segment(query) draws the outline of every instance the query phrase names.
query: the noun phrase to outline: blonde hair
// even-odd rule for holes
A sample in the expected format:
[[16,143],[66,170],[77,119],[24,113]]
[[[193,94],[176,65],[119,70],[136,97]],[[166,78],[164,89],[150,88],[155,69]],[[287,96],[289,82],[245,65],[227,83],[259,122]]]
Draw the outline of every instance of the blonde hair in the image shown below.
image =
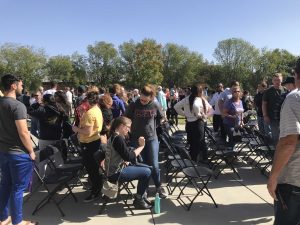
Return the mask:
[[99,93],[99,88],[97,86],[93,85],[89,86],[87,89],[87,93],[91,92],[95,92]]
[[141,94],[142,94],[148,97],[150,96],[151,98],[155,96],[156,91],[153,85],[148,84],[144,86],[141,90]]

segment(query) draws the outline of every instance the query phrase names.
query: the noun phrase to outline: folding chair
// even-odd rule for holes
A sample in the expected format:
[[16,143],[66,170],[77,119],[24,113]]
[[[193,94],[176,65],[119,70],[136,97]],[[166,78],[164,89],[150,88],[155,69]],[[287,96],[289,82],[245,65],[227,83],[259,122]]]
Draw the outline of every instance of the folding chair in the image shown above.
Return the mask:
[[[108,203],[112,202],[116,202],[117,203],[121,201],[119,200],[122,200],[127,208],[128,208],[132,215],[134,215],[134,213],[132,209],[128,203],[128,199],[132,199],[133,198],[133,194],[130,189],[129,186],[130,185],[134,185],[130,182],[124,182],[118,184],[118,193],[116,199],[111,199],[108,197],[104,195],[103,196],[103,200],[104,200],[103,204],[102,204],[98,214],[101,215],[105,210]],[[101,148],[101,149],[96,152],[95,151],[94,158],[98,164],[99,163],[103,160],[105,159],[105,150]],[[101,172],[103,179],[104,180],[108,180],[107,174],[106,173],[104,169],[101,165],[99,165],[99,169]],[[121,194],[121,193],[124,189],[126,192],[127,193],[125,199]]]
[[[161,136],[161,143],[167,151],[168,155],[167,154],[166,169],[166,183],[167,183],[166,187],[168,191],[169,194],[173,194],[173,193],[178,186],[180,189],[179,184],[180,182],[177,181],[177,176],[186,165],[191,166],[191,161],[190,163],[188,159],[181,159],[180,155],[176,152],[176,148],[173,147],[170,143],[167,137],[163,134]],[[171,187],[172,181],[175,180],[175,185],[172,189]]]
[[266,141],[266,137],[257,130],[254,130],[255,135],[256,135],[261,143],[262,143],[260,147],[256,150],[259,153],[257,154],[261,154],[261,158],[260,159],[257,163],[257,165],[263,162],[264,159],[266,161],[264,165],[259,169],[261,169],[261,173],[265,175],[265,174],[268,170],[268,168],[272,165],[275,152],[275,146],[269,144],[267,140]]
[[[47,196],[42,199],[37,205],[31,215],[35,215],[37,211],[38,211],[42,208],[48,203],[52,200],[58,209],[62,216],[66,216],[60,206],[60,204],[66,197],[70,195],[74,198],[75,202],[77,202],[77,199],[73,193],[69,183],[74,179],[74,175],[71,173],[63,173],[57,169],[53,168],[53,163],[51,158],[54,154],[54,149],[48,147],[40,151],[36,152],[40,163],[45,163],[44,170],[41,171],[39,167],[35,163],[34,171],[37,176],[39,181],[44,188],[47,192]],[[58,201],[55,196],[57,192],[65,188],[68,190],[64,195],[65,196]],[[50,172],[48,175],[46,171],[49,166]],[[54,185],[54,188],[52,189],[49,188],[49,185]]]
[[[213,175],[213,171],[210,169],[206,167],[201,165],[197,165],[194,161],[192,161],[189,154],[186,149],[182,148],[181,148],[179,149],[178,149],[180,154],[183,159],[189,159],[193,166],[189,166],[185,165],[185,167],[181,169],[184,175],[185,175],[181,181],[179,182],[181,183],[185,180],[187,180],[186,184],[185,184],[181,190],[179,195],[178,195],[177,199],[179,202],[181,204],[189,211],[197,197],[200,195],[206,194],[209,198],[210,197],[214,204],[217,209],[218,206],[215,201],[207,186],[210,181],[210,180]],[[184,194],[184,191],[189,184],[191,184],[194,188],[196,192],[196,193],[192,199],[188,196],[185,197],[189,200],[189,204],[185,203],[181,198]]]

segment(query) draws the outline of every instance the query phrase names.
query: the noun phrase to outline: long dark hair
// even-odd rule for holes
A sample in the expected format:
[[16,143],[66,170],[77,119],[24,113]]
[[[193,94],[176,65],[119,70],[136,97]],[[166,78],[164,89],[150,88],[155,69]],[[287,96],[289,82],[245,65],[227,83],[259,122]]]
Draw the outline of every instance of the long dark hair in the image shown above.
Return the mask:
[[43,97],[43,101],[46,105],[50,105],[56,107],[57,107],[57,106],[54,96],[51,94],[45,94]]
[[202,100],[203,107],[204,109],[205,114],[206,112],[206,108],[205,101],[204,101],[202,96],[203,92],[203,90],[202,86],[198,83],[199,84],[194,84],[191,88],[191,93],[189,97],[189,102],[190,110],[192,113],[193,107],[193,105],[196,97],[200,97]]
[[67,97],[65,93],[61,91],[57,91],[56,93],[55,91],[54,97],[57,97],[58,99],[58,101],[56,102],[61,103],[67,105],[72,105],[68,102]]
[[120,117],[118,117],[113,120],[111,124],[109,132],[108,137],[110,137],[114,134],[116,130],[121,124],[126,125],[129,123],[131,123],[131,120],[129,118],[122,116]]
[[53,107],[55,111],[57,110],[59,114],[64,115],[66,115],[65,110],[60,106],[62,105],[58,104],[57,103],[55,100],[54,96],[51,94],[45,94],[43,97],[43,102],[47,105],[49,105]]

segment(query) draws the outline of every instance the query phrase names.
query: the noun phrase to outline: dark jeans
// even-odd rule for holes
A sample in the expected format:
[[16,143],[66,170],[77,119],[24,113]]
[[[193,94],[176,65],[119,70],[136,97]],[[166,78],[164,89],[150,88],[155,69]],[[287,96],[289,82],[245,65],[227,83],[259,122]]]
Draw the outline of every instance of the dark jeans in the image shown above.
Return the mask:
[[99,166],[96,161],[94,157],[94,153],[99,150],[100,146],[100,140],[98,140],[88,143],[81,143],[81,144],[83,148],[82,155],[83,161],[83,165],[84,165],[86,169],[92,184],[92,193],[98,193],[101,189],[102,183],[102,179],[99,172]]
[[223,123],[223,120],[221,115],[215,115],[214,113],[213,118],[213,128],[215,132],[218,132],[219,128],[221,132],[221,135],[224,139],[226,135]]
[[279,201],[275,201],[274,204],[275,218],[274,225],[299,225],[300,223],[300,187],[295,186],[288,184],[278,184],[276,192],[276,195]]
[[129,166],[124,168],[123,168],[121,172],[113,175],[109,178],[110,181],[115,183],[118,180],[119,183],[128,182],[134,180],[138,180],[137,190],[137,194],[143,196],[145,192],[149,185],[149,180],[151,176],[151,169],[147,167]]
[[228,125],[224,124],[225,132],[228,137],[228,146],[230,147],[234,147],[234,143],[235,144],[233,140],[233,133],[232,128],[234,128]]
[[30,179],[32,175],[33,167],[33,163],[28,154],[15,154],[1,153],[0,151],[0,215],[0,221],[4,221],[9,215],[9,208],[8,206],[10,201],[10,214],[12,218],[12,223],[16,224],[20,223],[23,219],[22,213],[23,205],[23,194],[28,186]]
[[191,158],[193,161],[197,161],[197,158],[200,153],[200,160],[207,160],[207,147],[205,141],[205,122],[202,120],[198,119],[197,121],[191,122],[187,122],[186,125],[186,129],[188,142],[190,145],[190,152]]

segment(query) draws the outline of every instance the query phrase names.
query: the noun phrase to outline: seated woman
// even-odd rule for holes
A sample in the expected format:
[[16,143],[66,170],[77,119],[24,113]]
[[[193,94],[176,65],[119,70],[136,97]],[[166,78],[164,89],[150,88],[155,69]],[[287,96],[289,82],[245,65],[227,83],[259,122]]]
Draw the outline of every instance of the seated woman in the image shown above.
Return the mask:
[[[125,139],[126,136],[130,130],[131,124],[131,120],[126,117],[117,117],[112,123],[109,134],[109,138],[106,151],[105,164],[105,169],[108,176],[109,181],[114,183],[119,182],[128,182],[134,180],[138,180],[137,193],[135,199],[133,203],[135,208],[140,209],[148,209],[152,207],[144,197],[143,197],[148,186],[151,173],[151,169],[147,167],[141,167],[135,166],[137,156],[141,153],[145,145],[145,141],[144,137],[139,137],[138,141],[139,143],[139,147],[132,151],[130,151],[126,144]],[[129,165],[123,168],[124,163]],[[125,163],[127,162],[131,164]]]
[[224,116],[223,120],[225,131],[229,138],[229,147],[233,147],[234,146],[233,133],[233,129],[238,130],[243,124],[243,114],[244,110],[242,101],[240,99],[240,95],[241,95],[239,86],[236,86],[232,91],[232,98],[227,100],[224,104]]

